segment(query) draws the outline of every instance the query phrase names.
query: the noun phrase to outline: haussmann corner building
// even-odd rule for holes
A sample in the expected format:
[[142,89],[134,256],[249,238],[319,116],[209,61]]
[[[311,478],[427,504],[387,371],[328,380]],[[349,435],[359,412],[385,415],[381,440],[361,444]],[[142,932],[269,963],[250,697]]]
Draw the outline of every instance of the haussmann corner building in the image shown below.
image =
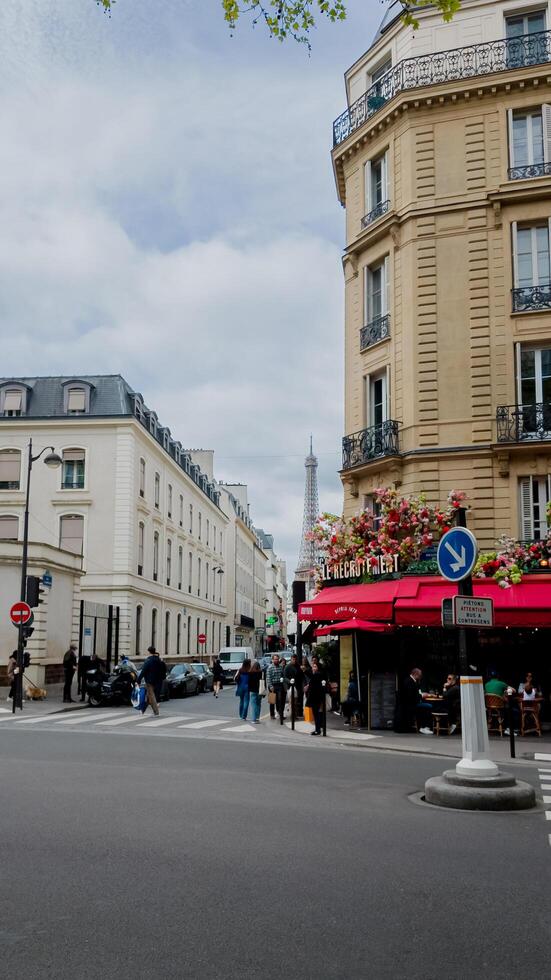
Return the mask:
[[[467,492],[470,524],[481,549],[492,550],[502,533],[527,542],[546,539],[551,477],[551,6],[536,3],[466,0],[448,25],[435,7],[419,11],[419,29],[404,26],[401,3],[391,4],[372,44],[345,74],[347,107],[334,123],[332,159],[339,201],[346,210],[346,240],[343,263],[345,286],[345,421],[341,474],[346,518],[373,506],[376,487],[396,487],[402,495],[425,493],[430,505],[443,505],[451,489]],[[419,661],[430,683],[441,684],[443,671],[458,668],[455,631],[442,629],[442,600],[458,589],[438,575],[398,574],[393,580],[334,584],[299,607],[299,617],[309,630],[340,633],[341,686],[353,665],[367,690],[369,727],[392,726],[396,684]],[[482,673],[496,665],[519,683],[522,671],[534,669],[548,695],[551,685],[548,652],[551,633],[551,577],[544,567],[507,590],[490,579],[474,579],[475,595],[494,599],[494,629],[476,631],[474,657]],[[352,617],[366,633],[346,627]]]

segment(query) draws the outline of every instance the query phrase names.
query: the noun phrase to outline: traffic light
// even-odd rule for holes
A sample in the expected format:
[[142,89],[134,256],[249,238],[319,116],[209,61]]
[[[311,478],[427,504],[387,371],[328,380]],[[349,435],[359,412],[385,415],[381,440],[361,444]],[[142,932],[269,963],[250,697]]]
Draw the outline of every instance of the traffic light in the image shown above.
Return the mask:
[[[30,625],[24,625],[22,628],[22,640],[23,646],[26,646],[27,641],[34,632],[34,626]],[[31,656],[26,654],[25,656]]]
[[44,601],[41,597],[45,591],[41,587],[41,581],[40,577],[34,576],[27,576],[26,593],[26,600],[29,606],[36,607]]
[[31,658],[30,657],[30,653],[29,653],[25,651],[23,657],[23,664],[24,668],[25,668],[29,667]]

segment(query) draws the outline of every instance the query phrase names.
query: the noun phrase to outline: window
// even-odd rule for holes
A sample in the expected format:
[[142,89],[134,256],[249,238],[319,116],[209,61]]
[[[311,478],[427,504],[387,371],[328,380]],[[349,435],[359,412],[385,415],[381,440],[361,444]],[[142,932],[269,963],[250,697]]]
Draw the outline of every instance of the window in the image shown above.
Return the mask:
[[67,402],[66,407],[67,414],[72,414],[74,415],[86,413],[86,390],[83,388],[69,388],[66,393]]
[[168,518],[172,518],[172,502],[173,494],[172,485],[169,484],[168,487]]
[[221,638],[222,624],[223,623],[219,622],[218,635],[218,649],[220,650],[222,645]]
[[0,394],[1,402],[1,415],[8,417],[18,417],[25,413],[26,405],[26,389],[17,387],[9,387],[2,389]]
[[143,522],[140,522],[138,526],[138,562],[137,567],[138,575],[143,575],[144,553],[144,532],[145,530]]
[[547,536],[548,526],[546,511],[551,497],[551,474],[546,476],[530,476],[521,478],[519,482],[520,516],[521,536],[524,541],[537,540],[542,540]]
[[183,581],[183,548],[180,546],[178,550],[178,589],[182,591]]
[[164,647],[164,652],[165,656],[169,655],[170,651],[170,613],[168,610],[165,614],[165,624]]
[[365,207],[366,217],[363,222],[364,226],[384,213],[383,205],[388,202],[388,174],[387,165],[388,155],[386,152],[372,161],[367,162],[364,169],[365,191]]
[[18,540],[19,520],[17,516],[13,515],[0,515],[0,540]]
[[551,105],[543,105],[540,109],[527,112],[521,110],[515,111],[509,110],[508,116],[509,132],[509,159],[511,168],[521,168],[518,177],[535,175],[522,172],[522,168],[528,168],[550,161],[549,144],[551,137]]
[[191,503],[189,506],[189,533],[193,535],[193,506]]
[[198,557],[197,562],[198,575],[197,590],[197,595],[200,596],[201,586],[201,559],[202,558]]
[[208,519],[206,521],[206,542],[207,548],[209,545],[210,523]]
[[83,555],[83,544],[84,518],[80,515],[65,515],[60,518],[60,549],[68,551],[78,555]]
[[196,627],[197,631],[196,634],[196,638],[197,652],[199,652],[199,648],[198,637],[200,635],[201,629],[200,624],[200,620],[201,619],[197,618],[196,623]]
[[221,557],[223,554],[223,533],[221,530],[220,535],[220,547],[219,549]]
[[202,516],[200,511],[198,514],[198,539],[201,540],[202,530]]
[[364,322],[367,326],[388,313],[388,256],[374,266],[365,266],[364,303]]
[[205,598],[208,599],[209,583],[209,564],[207,561],[205,568]]
[[21,454],[19,450],[5,449],[0,451],[0,490],[20,490]]
[[533,349],[522,347],[520,353],[520,379],[519,401],[522,406],[533,405],[537,403],[546,403],[551,404],[551,347]]
[[519,287],[526,287],[535,285],[548,284],[550,280],[549,237],[549,223],[530,227],[518,227],[515,222],[513,227],[514,233],[515,285]]
[[169,539],[167,539],[166,552],[166,582],[167,586],[170,586],[171,578],[172,546],[172,541]]
[[215,525],[213,525],[213,543],[212,548],[213,546],[213,551],[216,552],[217,540],[217,533]]
[[153,607],[152,611],[151,626],[151,645],[156,649],[157,639],[157,609]]
[[215,568],[213,568],[212,575],[213,579],[212,584],[212,597],[213,601],[216,601],[216,582],[217,572]]
[[178,613],[177,617],[176,644],[176,654],[179,656],[181,653],[181,646],[182,618],[182,614]]
[[376,498],[374,494],[369,494],[364,496],[364,509],[371,512],[373,515],[373,525],[374,529],[378,529],[380,526],[382,518],[382,505]]
[[157,510],[160,506],[160,474],[155,472],[154,485],[154,505]]
[[388,414],[387,377],[386,372],[377,375],[369,376],[367,380],[368,398],[367,410],[368,412],[368,425],[371,426],[381,427],[388,418]]
[[187,620],[187,632],[186,647],[187,655],[190,656],[191,634],[191,616],[188,615]]
[[[544,9],[523,15],[519,14],[506,17],[507,63],[509,67],[514,68],[546,62],[548,58],[546,39],[545,35],[540,32],[545,32],[546,26]],[[535,34],[540,36],[524,40],[525,36]]]
[[192,587],[193,565],[193,555],[191,550],[188,555],[188,593],[192,593]]
[[85,481],[85,451],[82,449],[68,449],[63,451],[62,458],[61,490],[67,490],[84,489]]
[[156,581],[158,580],[159,557],[159,533],[155,530],[153,538],[153,580]]
[[140,458],[139,463],[139,494],[143,499],[145,496],[146,469],[145,458]]
[[179,526],[183,528],[184,512],[184,500],[183,495],[179,495]]
[[142,634],[142,606],[138,605],[136,608],[135,639],[135,656],[139,657],[141,656]]

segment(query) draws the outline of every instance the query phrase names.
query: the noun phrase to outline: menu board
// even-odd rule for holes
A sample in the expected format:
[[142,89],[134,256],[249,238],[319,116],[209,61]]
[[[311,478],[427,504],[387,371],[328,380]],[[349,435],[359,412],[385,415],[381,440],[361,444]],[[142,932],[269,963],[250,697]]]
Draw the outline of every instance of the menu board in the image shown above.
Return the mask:
[[388,729],[393,727],[396,699],[396,672],[390,673],[370,673],[370,727],[376,729]]

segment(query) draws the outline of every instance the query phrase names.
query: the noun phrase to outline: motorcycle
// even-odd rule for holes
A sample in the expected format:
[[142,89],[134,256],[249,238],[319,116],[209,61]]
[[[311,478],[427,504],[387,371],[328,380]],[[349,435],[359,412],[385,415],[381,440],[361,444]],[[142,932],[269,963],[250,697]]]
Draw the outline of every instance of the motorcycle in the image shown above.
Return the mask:
[[89,699],[89,703],[93,706],[101,706],[111,704],[121,704],[130,705],[132,692],[137,681],[137,671],[133,664],[116,666],[109,676],[97,668],[87,671],[86,678],[86,691]]

